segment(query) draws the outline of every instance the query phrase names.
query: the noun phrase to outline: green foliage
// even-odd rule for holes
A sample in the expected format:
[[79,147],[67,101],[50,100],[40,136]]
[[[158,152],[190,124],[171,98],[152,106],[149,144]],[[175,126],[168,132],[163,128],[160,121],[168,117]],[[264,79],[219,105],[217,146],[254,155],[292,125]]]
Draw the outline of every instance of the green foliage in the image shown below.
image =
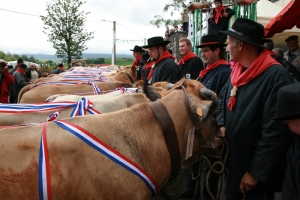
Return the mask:
[[53,48],[56,49],[56,56],[63,59],[63,62],[70,63],[72,59],[80,59],[82,56],[82,52],[88,49],[88,48],[85,44],[86,41],[93,39],[93,32],[87,32],[84,26],[86,21],[86,17],[90,12],[86,12],[80,11],[80,7],[87,1],[75,0],[56,0],[51,3],[47,4],[46,13],[48,14],[44,16],[40,16],[44,23],[43,32],[48,35],[48,41],[53,43]]
[[90,58],[85,60],[87,64],[102,64],[106,61],[105,60],[104,58]]

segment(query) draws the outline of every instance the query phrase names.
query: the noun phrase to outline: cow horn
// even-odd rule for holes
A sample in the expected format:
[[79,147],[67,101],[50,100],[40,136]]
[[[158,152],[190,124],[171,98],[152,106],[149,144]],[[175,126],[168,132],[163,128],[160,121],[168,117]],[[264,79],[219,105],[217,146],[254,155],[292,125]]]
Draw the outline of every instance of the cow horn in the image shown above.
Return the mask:
[[175,84],[169,83],[167,85],[167,90],[170,90],[174,85]]
[[206,88],[201,88],[200,91],[200,97],[204,98],[205,99],[217,100],[217,97],[215,92]]

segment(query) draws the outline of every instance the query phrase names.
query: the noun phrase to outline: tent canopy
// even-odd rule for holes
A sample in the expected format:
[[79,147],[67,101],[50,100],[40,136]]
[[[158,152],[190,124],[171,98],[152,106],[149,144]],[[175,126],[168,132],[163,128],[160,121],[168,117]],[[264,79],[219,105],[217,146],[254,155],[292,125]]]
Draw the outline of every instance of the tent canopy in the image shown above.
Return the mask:
[[282,10],[282,11],[278,14],[266,25],[265,26],[265,37],[272,37],[274,34],[283,32],[284,30],[291,29],[295,26],[300,29],[300,1],[298,0],[291,0]]

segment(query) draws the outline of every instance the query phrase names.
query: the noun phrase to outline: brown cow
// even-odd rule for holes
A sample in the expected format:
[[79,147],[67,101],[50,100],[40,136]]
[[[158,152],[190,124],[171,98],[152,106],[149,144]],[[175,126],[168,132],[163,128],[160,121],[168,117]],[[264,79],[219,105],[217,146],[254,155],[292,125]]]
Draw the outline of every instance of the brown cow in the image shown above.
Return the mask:
[[[55,122],[48,122],[47,127],[47,142],[49,154],[52,196],[55,199],[151,199],[151,191],[140,178],[114,162],[67,131],[58,126]],[[133,107],[116,112],[100,115],[92,115],[64,120],[67,122],[76,124],[89,132],[126,157],[134,162],[148,174],[156,182],[159,190],[168,180],[171,173],[171,165],[170,158],[161,127],[153,111],[146,102]],[[40,139],[43,126],[39,124],[29,127],[23,127],[0,130],[0,199],[38,199],[38,163]],[[174,125],[175,135],[174,139],[178,141],[178,148],[172,150],[178,151],[179,163],[175,164],[184,165],[189,131],[192,127],[199,127],[201,131],[197,131],[193,145],[193,157],[201,152],[200,143],[213,138],[219,132],[215,119],[211,114],[216,111],[216,102],[206,98],[213,95],[202,84],[194,80],[189,80],[183,83],[186,93],[176,87],[181,85],[181,81],[164,97],[160,99],[167,112],[162,112],[169,115]]]
[[[32,84],[26,86],[22,88],[19,94],[18,101],[21,103],[44,103],[46,99],[50,96],[57,94],[67,94],[88,95],[93,95],[93,90],[92,86],[88,84],[68,85],[50,85],[52,84],[46,85],[42,85],[29,89],[33,86]],[[95,82],[99,89],[105,91],[105,92],[115,90],[115,88],[128,86],[128,85],[122,82]]]

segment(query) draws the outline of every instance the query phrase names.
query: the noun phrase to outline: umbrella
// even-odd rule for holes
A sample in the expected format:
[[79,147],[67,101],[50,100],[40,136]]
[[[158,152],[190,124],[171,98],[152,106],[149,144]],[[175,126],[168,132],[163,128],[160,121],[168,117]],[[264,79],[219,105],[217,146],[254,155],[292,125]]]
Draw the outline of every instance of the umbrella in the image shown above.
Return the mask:
[[283,32],[284,30],[293,28],[296,25],[297,28],[300,28],[300,0],[291,0],[283,9],[280,13],[276,16],[266,25],[264,30],[265,32],[265,37],[268,38],[272,37],[274,34]]

